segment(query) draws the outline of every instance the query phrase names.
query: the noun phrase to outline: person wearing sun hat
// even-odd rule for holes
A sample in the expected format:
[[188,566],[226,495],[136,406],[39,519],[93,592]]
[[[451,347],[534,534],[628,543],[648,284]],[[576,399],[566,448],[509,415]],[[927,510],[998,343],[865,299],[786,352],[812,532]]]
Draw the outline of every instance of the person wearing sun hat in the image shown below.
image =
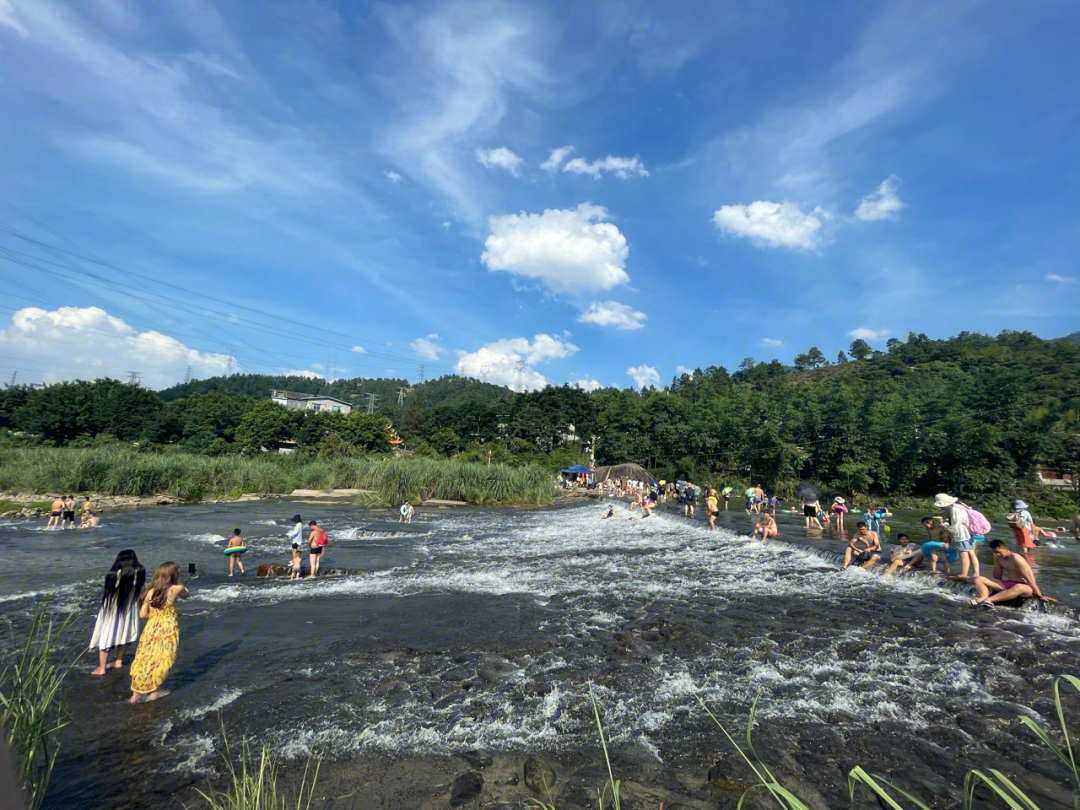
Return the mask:
[[1035,528],[1032,516],[1028,510],[1028,504],[1020,499],[1015,499],[1012,504],[1013,511],[1005,517],[1014,533],[1018,550],[1022,555],[1026,555],[1029,549],[1033,549],[1037,547],[1034,541],[1033,532]]
[[834,498],[831,510],[836,518],[838,530],[843,530],[844,526],[843,525],[844,517],[849,511],[844,498],[838,496]]
[[966,579],[980,576],[979,562],[975,550],[975,544],[970,527],[968,510],[957,498],[944,493],[938,493],[934,501],[934,507],[945,510],[948,516],[950,532],[953,536],[953,546],[959,554],[961,569],[960,577]]

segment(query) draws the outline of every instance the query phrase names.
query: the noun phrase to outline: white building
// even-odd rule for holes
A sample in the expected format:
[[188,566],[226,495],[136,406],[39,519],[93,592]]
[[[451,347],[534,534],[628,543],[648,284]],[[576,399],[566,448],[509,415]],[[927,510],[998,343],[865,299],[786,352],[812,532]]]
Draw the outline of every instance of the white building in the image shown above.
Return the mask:
[[328,412],[349,414],[353,407],[350,403],[331,397],[323,395],[315,395],[279,390],[271,390],[271,400],[287,408],[320,412]]

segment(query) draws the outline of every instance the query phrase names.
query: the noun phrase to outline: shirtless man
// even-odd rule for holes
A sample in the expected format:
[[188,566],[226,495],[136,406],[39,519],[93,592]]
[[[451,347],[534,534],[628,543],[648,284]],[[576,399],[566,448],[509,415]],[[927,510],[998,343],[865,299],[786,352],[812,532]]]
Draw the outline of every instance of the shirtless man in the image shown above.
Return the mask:
[[[950,544],[953,537],[946,527],[933,517],[925,516],[921,521],[926,529],[929,541]],[[930,564],[930,571],[936,573],[939,554],[943,563],[943,572],[947,577],[950,573],[947,550],[943,549],[931,551]]]
[[894,574],[902,568],[912,569],[921,565],[924,558],[920,546],[910,542],[908,535],[902,533],[897,536],[898,548],[891,553],[889,558],[890,564],[885,573],[886,576]]
[[761,542],[765,543],[769,538],[773,538],[777,536],[778,530],[775,520],[770,512],[767,509],[760,518],[752,536],[756,538],[759,533],[761,534]]
[[988,544],[995,558],[995,565],[992,578],[980,576],[975,578],[974,583],[979,598],[971,600],[970,604],[991,607],[996,603],[1009,601],[1019,597],[1033,597],[1041,600],[1045,599],[1038,588],[1035,577],[1029,564],[1021,555],[1013,553],[1001,539],[990,540]]
[[[882,550],[878,534],[870,530],[864,521],[858,521],[856,532],[849,541],[845,553],[844,564],[839,570],[843,571],[853,563],[860,564],[863,569],[868,569],[874,565],[882,555]],[[859,544],[863,544],[860,550]]]
[[91,528],[96,527],[99,523],[99,519],[94,513],[92,503],[89,496],[84,496],[80,516],[81,517],[80,528]]
[[1080,512],[1074,516],[1072,524],[1072,528],[1071,532],[1075,540],[1080,541]]
[[755,512],[760,512],[764,506],[765,500],[765,494],[763,489],[759,484],[754,487],[753,499],[754,503],[752,509]]
[[631,521],[635,521],[644,519],[650,516],[653,508],[655,504],[648,500],[644,500],[641,505],[642,513],[640,516],[630,518]]
[[60,528],[60,523],[64,506],[64,501],[62,497],[58,497],[51,503],[50,515],[48,523],[46,528]]
[[61,521],[61,528],[65,529],[69,528],[69,523],[72,529],[76,528],[75,521],[75,496],[67,495],[64,497]]

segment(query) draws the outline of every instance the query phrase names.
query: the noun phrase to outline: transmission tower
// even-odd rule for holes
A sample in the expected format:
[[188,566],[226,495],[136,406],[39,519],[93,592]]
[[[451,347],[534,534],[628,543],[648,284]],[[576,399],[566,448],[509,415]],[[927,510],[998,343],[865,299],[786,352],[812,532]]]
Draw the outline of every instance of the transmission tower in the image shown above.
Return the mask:
[[419,369],[419,383],[422,384],[425,380],[425,365],[421,362]]
[[234,360],[234,354],[233,350],[230,350],[228,357],[227,363],[226,378],[232,375],[233,366]]
[[516,372],[514,390],[520,393],[523,391],[523,384],[525,365],[520,361],[515,368]]
[[328,373],[327,382],[333,382],[335,377],[336,369],[336,355],[332,355],[329,362],[328,369]]
[[16,383],[17,375],[17,370],[13,372],[9,383],[9,387],[14,387]]
[[490,372],[490,365],[485,364],[480,366],[480,375],[485,383]]
[[397,388],[397,406],[402,407],[404,403],[404,396],[412,389],[403,386]]
[[141,373],[137,371],[128,371],[128,381],[130,385],[135,386],[139,385],[139,380]]
[[191,364],[186,367],[184,382],[185,385],[189,383],[191,379],[192,368]]
[[367,414],[374,414],[378,403],[379,395],[374,393],[364,394],[367,400],[366,411]]

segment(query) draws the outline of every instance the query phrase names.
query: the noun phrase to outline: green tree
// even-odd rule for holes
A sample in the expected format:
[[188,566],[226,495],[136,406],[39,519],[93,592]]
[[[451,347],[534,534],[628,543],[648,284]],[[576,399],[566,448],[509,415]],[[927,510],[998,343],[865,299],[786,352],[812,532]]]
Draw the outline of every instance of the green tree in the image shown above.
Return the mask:
[[848,353],[852,360],[861,361],[868,359],[874,352],[872,348],[865,340],[858,338],[851,343],[849,348]]
[[254,404],[241,419],[235,431],[235,442],[239,449],[246,451],[273,450],[278,443],[289,438],[289,415],[287,409],[269,400],[263,400]]

